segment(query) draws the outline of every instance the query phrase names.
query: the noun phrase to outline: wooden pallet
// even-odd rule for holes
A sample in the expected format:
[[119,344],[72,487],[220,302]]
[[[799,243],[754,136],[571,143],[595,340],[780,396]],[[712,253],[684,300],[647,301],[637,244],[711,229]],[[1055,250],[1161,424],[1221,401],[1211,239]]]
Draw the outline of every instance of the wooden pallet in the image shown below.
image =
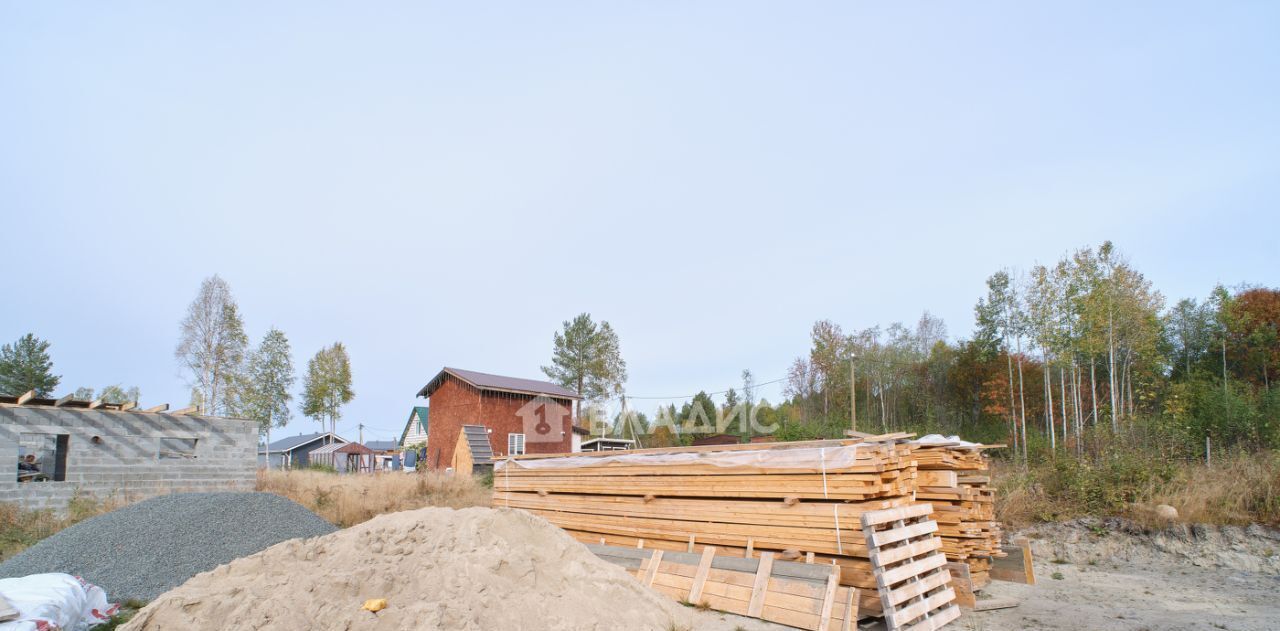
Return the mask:
[[929,631],[939,629],[960,616],[960,610],[956,603],[956,591],[951,588],[946,556],[941,552],[941,539],[934,536],[938,524],[929,518],[933,508],[927,504],[863,513],[861,521],[882,607],[887,630]]
[[811,631],[853,631],[859,612],[858,589],[839,586],[839,570],[834,566],[777,561],[771,553],[764,553],[760,559],[718,556],[716,547],[708,546],[699,554],[598,545],[587,545],[597,556],[625,568],[643,583],[676,600],[692,605],[760,619]]

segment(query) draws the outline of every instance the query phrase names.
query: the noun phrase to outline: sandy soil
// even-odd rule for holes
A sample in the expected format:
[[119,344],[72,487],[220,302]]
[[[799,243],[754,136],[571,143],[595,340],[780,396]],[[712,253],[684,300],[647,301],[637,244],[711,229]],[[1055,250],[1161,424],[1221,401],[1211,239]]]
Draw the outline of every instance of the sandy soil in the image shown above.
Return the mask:
[[[1151,534],[1127,522],[1084,520],[1076,522],[1041,526],[1018,533],[1032,538],[1037,586],[994,582],[979,598],[1010,598],[1020,602],[1016,608],[966,613],[949,629],[979,631],[1066,630],[1076,631],[1225,629],[1235,631],[1270,631],[1280,629],[1280,531],[1259,528],[1179,526]],[[777,631],[789,628],[713,612],[700,612],[695,618],[694,630],[731,631],[738,628],[754,631]],[[864,631],[884,629],[879,621],[864,621],[859,627]]]
[[1012,598],[1021,602],[1017,608],[965,614],[957,628],[989,631],[1034,629],[1117,630],[1229,629],[1235,631],[1280,629],[1280,532],[1254,526],[1249,528],[1181,526],[1150,534],[1126,522],[1085,520],[1034,528],[1021,533],[1031,538],[1038,584],[1033,587],[996,581],[986,592],[991,597]]

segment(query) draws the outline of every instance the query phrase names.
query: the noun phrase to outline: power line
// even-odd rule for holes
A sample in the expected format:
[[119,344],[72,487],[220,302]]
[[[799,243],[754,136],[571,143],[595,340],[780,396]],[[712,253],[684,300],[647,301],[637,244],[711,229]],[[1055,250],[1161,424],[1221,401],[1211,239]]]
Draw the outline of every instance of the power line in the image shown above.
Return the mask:
[[[626,399],[645,400],[668,400],[691,399],[699,393],[689,395],[664,397],[650,396],[640,396],[626,395]],[[770,381],[754,384],[752,389],[781,382],[788,380],[784,377]],[[711,392],[705,394],[709,395],[724,394],[736,388],[729,388],[721,391]]]

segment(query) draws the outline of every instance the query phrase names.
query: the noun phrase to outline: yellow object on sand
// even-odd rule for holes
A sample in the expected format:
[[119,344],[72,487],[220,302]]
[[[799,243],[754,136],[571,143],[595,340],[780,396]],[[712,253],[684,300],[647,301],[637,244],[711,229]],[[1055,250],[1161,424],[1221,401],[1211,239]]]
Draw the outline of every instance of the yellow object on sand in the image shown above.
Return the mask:
[[375,613],[387,607],[388,603],[386,599],[370,599],[365,601],[363,608],[364,609]]

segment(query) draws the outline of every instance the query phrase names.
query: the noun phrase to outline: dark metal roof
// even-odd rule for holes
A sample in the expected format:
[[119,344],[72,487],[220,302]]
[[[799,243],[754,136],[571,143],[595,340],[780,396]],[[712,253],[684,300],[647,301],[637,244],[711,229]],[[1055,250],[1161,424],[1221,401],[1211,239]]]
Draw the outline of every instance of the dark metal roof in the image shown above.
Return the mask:
[[338,447],[335,451],[335,453],[339,453],[359,455],[370,455],[374,453],[371,449],[364,445],[357,443],[348,443]]
[[451,375],[481,390],[537,395],[577,400],[581,398],[578,394],[562,386],[549,382],[537,380],[508,377],[460,369],[446,367],[418,392],[418,397],[429,397],[443,382],[446,375]]
[[365,442],[363,446],[375,451],[391,451],[398,448],[398,442],[394,440],[371,440]]
[[[276,452],[290,451],[296,448],[323,438],[329,435],[329,432],[320,433],[300,434],[300,435],[283,438],[272,442],[269,447],[269,451]],[[349,442],[334,434],[335,442],[344,443]]]

